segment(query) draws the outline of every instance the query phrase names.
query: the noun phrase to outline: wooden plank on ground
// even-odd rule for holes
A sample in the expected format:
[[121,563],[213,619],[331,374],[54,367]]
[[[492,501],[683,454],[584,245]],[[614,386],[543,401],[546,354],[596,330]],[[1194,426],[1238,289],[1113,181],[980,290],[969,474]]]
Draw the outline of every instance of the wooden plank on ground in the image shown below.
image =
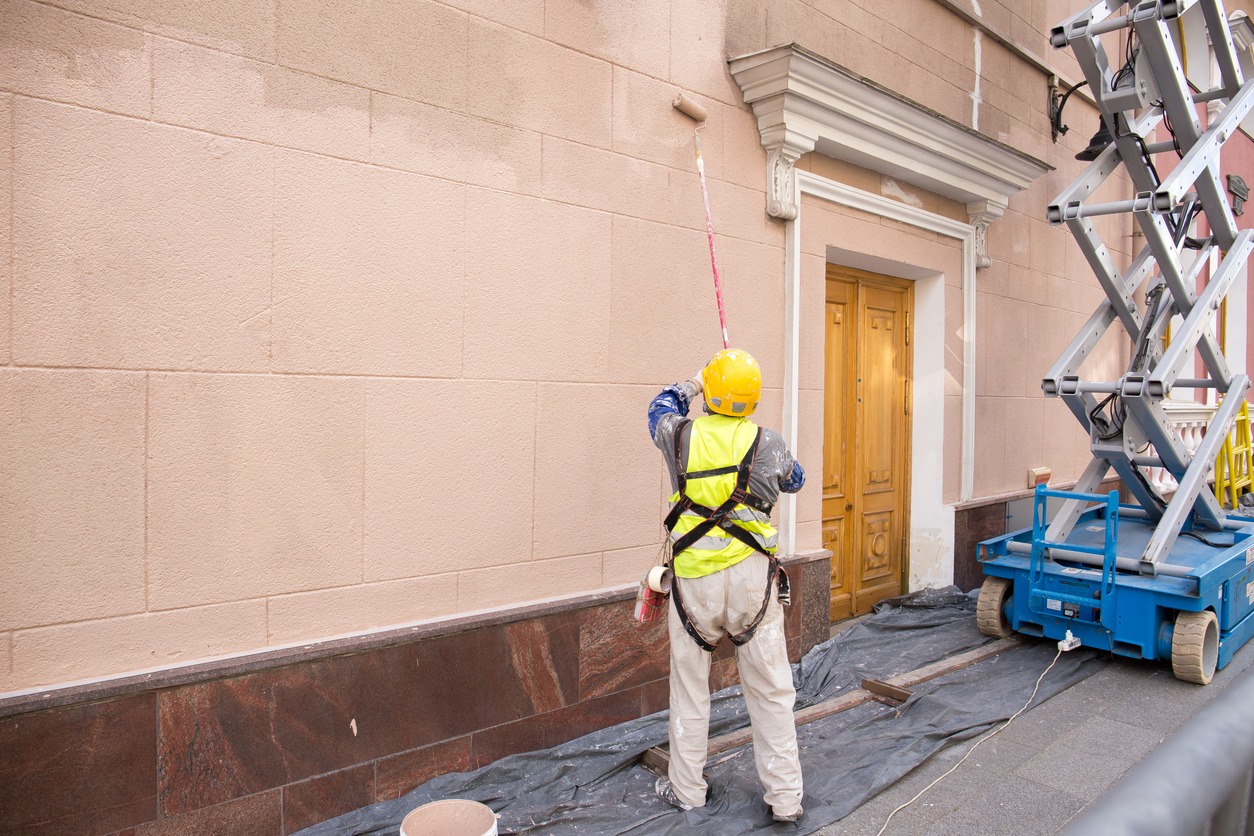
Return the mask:
[[1024,643],[1021,639],[1012,637],[1002,639],[966,652],[943,659],[912,671],[890,676],[883,680],[889,684],[904,688],[908,688],[941,676],[1012,649]]
[[877,679],[867,677],[862,679],[862,687],[876,695],[885,699],[899,704],[908,700],[913,695],[910,691]]
[[[905,694],[903,701],[911,696],[908,688],[944,675],[1014,648],[1023,643],[1021,639],[1010,637],[929,664],[915,670],[890,676],[883,680],[864,679],[863,684],[883,689],[877,691],[865,687],[846,692],[832,699],[795,711],[795,724],[799,726],[845,711],[875,699],[878,694],[893,697],[892,692]],[[734,749],[752,742],[752,729],[747,727],[709,739],[708,754],[712,755]],[[669,752],[666,746],[657,746],[646,751],[641,758],[643,765],[660,775],[666,774],[669,764]]]
[[641,761],[644,766],[649,769],[660,775],[667,774],[669,763],[669,752],[662,747],[658,746],[645,751],[641,757]]

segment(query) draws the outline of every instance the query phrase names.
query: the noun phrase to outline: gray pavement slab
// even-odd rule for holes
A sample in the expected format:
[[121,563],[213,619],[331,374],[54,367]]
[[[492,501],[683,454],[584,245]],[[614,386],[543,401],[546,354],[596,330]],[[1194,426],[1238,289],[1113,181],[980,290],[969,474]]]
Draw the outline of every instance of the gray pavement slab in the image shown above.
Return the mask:
[[[1208,687],[1176,681],[1168,664],[1115,658],[1106,668],[1017,717],[1010,725],[946,748],[841,820],[816,832],[822,836],[876,836],[894,811],[939,778],[938,782],[890,819],[884,836],[978,836],[982,834],[1056,834],[1229,684],[1254,665],[1254,641],[1241,649]],[[962,764],[942,778],[960,760]]]

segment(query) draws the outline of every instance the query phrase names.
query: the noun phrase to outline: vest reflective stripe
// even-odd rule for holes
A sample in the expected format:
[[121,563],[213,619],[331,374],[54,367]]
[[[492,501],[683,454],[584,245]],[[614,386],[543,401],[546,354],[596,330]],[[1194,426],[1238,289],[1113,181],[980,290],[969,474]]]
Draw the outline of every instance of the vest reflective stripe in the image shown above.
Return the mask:
[[[695,419],[691,425],[685,471],[691,472],[705,471],[738,464],[743,458],[757,435],[757,427],[751,420],[713,414]],[[690,547],[674,557],[674,569],[677,576],[690,578],[706,576],[740,562],[755,551],[716,527]],[[692,501],[708,508],[716,508],[729,498],[736,485],[736,473],[688,480],[685,492]],[[767,551],[772,553],[776,550],[777,532],[770,524],[769,517],[742,504],[736,506],[731,516]],[[699,514],[682,513],[671,533],[672,542],[695,528],[703,519]],[[671,498],[672,503],[679,500],[677,492]]]

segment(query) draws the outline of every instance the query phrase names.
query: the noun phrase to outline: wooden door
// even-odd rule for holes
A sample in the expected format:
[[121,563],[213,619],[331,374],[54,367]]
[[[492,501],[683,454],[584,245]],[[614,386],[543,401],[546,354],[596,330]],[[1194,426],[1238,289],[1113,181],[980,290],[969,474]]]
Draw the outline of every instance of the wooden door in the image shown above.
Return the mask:
[[833,621],[868,612],[877,601],[903,592],[907,551],[909,483],[910,345],[911,283],[830,265],[827,273],[824,412],[823,545],[832,551],[831,616]]

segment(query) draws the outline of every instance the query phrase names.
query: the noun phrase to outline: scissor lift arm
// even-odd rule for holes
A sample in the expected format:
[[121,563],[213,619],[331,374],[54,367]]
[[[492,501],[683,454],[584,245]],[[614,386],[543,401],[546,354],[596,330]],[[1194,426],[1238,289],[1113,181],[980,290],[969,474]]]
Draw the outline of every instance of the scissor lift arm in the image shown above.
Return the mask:
[[[1094,458],[1050,525],[1045,540],[1064,542],[1106,475],[1113,469],[1157,527],[1138,562],[1140,574],[1155,576],[1182,530],[1230,528],[1226,513],[1207,487],[1207,477],[1250,383],[1246,374],[1232,375],[1212,328],[1213,317],[1234,282],[1245,275],[1246,260],[1254,246],[1254,231],[1239,231],[1220,180],[1219,151],[1254,106],[1254,82],[1245,82],[1220,0],[1147,0],[1131,3],[1102,0],[1069,18],[1050,32],[1053,46],[1071,48],[1114,140],[1047,209],[1047,220],[1070,230],[1107,296],[1041,382],[1045,395],[1061,397],[1089,434]],[[1201,7],[1221,79],[1214,89],[1193,93],[1168,26],[1194,5]],[[1175,386],[1216,389],[1224,398],[1198,447],[1190,451],[1161,404]],[[1131,365],[1118,380],[1088,381],[1079,374],[1084,361],[1114,322],[1120,322],[1135,346]],[[1130,213],[1146,243],[1125,271],[1118,270],[1093,220],[1097,216]],[[1136,45],[1133,59],[1113,70],[1100,36],[1125,29]],[[1101,203],[1090,198],[1119,169],[1125,171],[1134,189],[1133,199]],[[1146,470],[1164,467],[1179,483],[1168,501],[1153,487]],[[1198,102],[1222,101],[1223,109],[1205,129],[1197,115]],[[1178,150],[1180,161],[1160,179],[1152,156]],[[1200,240],[1188,237],[1190,224],[1197,216],[1205,216],[1210,234]],[[1205,366],[1205,378],[1184,377],[1184,369],[1195,352]],[[1218,265],[1201,294],[1194,290],[1201,268],[1217,259]],[[1183,319],[1166,351],[1161,349],[1163,333],[1175,314]],[[1151,141],[1164,120],[1174,136],[1171,142]],[[1143,308],[1135,299],[1144,290]]]

